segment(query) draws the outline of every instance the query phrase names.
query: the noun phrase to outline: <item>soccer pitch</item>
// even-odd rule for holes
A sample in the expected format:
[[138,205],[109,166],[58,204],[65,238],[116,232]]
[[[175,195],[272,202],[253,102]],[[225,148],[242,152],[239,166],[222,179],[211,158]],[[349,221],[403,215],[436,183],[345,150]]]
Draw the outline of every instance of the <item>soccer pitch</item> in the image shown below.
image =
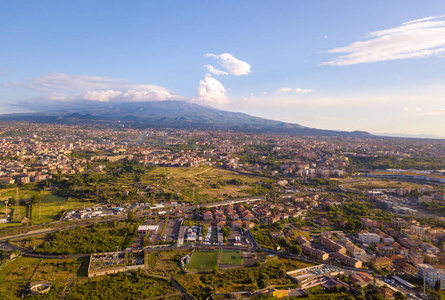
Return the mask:
[[221,257],[220,264],[227,265],[243,265],[243,261],[241,255],[241,251],[223,251],[221,255]]
[[218,255],[219,251],[195,251],[192,256],[190,262],[186,267],[188,268],[201,270],[202,269],[211,270],[218,265]]
[[[210,251],[196,251],[192,254],[191,258],[190,263],[186,265],[186,268],[198,270],[211,270],[219,265],[243,265],[243,260],[241,256],[242,251],[232,251],[222,250],[224,251],[216,250]],[[221,261],[218,264],[218,259]]]

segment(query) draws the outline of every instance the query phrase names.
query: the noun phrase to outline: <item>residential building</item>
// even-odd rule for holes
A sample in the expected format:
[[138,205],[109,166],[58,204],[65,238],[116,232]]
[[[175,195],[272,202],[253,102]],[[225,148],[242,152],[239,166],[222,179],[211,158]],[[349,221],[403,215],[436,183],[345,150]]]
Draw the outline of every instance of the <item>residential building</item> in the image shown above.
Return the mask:
[[321,250],[316,249],[311,247],[309,243],[301,244],[302,252],[307,255],[315,258],[319,260],[327,260],[329,257],[328,253],[325,252]]
[[440,287],[441,289],[445,289],[445,265],[435,265],[423,264],[419,264],[418,266],[417,264],[418,277],[422,279],[424,278],[426,283],[427,284],[432,287],[435,287],[436,282],[439,281],[440,283]]
[[351,267],[357,268],[361,268],[362,266],[362,261],[353,258],[341,253],[337,252],[336,252],[332,254],[332,257],[339,260],[342,263]]
[[334,241],[330,239],[324,237],[320,237],[319,241],[320,241],[321,244],[332,251],[337,252],[344,254],[346,253],[346,248]]
[[359,241],[362,243],[367,244],[376,243],[380,242],[381,237],[378,234],[366,232],[362,232],[358,234]]
[[378,270],[385,269],[391,269],[393,266],[392,260],[386,257],[373,257],[370,261],[370,262],[374,268]]
[[391,220],[391,226],[399,229],[406,228],[410,227],[409,226],[409,223],[403,219],[401,218],[396,218]]
[[419,253],[415,251],[410,251],[409,254],[409,259],[414,266],[416,266],[420,264],[423,264],[423,256]]

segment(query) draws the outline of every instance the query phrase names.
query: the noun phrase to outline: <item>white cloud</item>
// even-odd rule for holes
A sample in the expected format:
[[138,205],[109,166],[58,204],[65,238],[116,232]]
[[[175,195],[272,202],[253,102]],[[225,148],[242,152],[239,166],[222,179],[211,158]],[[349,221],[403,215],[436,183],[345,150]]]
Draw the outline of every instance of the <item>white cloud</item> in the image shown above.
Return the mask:
[[344,47],[334,48],[326,52],[330,53],[348,53],[321,64],[326,65],[340,66],[402,59],[417,58],[431,56],[438,56],[445,53],[445,15],[440,16],[430,17],[405,22],[401,26],[385,30],[372,32],[367,35],[369,39],[365,41],[358,41]]
[[404,107],[404,111],[409,112],[409,111],[420,112],[422,109],[418,107]]
[[313,89],[306,89],[296,88],[295,91],[297,93],[301,93],[303,94],[313,92]]
[[229,74],[237,76],[250,74],[248,73],[252,72],[250,70],[251,66],[247,63],[236,58],[232,55],[228,53],[224,53],[217,55],[208,53],[204,56],[206,57],[210,57],[218,60],[223,68],[226,69]]
[[434,110],[427,113],[426,114],[426,115],[435,116],[440,116],[445,115],[445,109],[440,109],[438,110]]
[[228,75],[228,73],[224,71],[220,70],[219,70],[215,68],[211,65],[207,65],[203,66],[206,67],[210,73],[214,74],[215,75]]
[[292,91],[294,89],[290,88],[281,88],[277,91],[280,93],[287,93]]
[[297,89],[289,88],[280,88],[278,91],[278,93],[289,93],[294,91],[295,92],[300,94],[304,94],[308,93],[313,92],[313,89],[307,89],[295,88]]
[[192,99],[192,101],[200,104],[217,105],[222,105],[228,102],[228,98],[226,95],[226,90],[221,82],[220,82],[214,78],[209,74],[207,74],[204,80],[200,80],[199,84],[198,93],[196,97]]
[[107,90],[105,91],[89,91],[84,94],[83,93],[83,98],[87,100],[93,101],[104,102],[110,102],[110,100],[116,97],[121,95],[123,93],[120,91],[111,90]]
[[43,93],[50,93],[46,96],[49,100],[58,101],[76,101],[85,100],[99,102],[127,102],[150,101],[175,100],[185,100],[186,98],[179,95],[172,91],[162,87],[154,85],[134,83],[130,81],[106,77],[85,75],[69,75],[62,73],[53,73],[51,74],[35,78],[27,79],[22,82],[9,82],[5,86],[20,86],[40,91]]

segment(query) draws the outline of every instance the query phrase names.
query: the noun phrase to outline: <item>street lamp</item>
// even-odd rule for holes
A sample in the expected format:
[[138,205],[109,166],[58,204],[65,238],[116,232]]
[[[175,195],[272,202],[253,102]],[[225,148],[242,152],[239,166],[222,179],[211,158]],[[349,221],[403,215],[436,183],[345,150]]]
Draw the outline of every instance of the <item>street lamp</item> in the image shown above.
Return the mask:
[[7,211],[8,204],[8,200],[5,200],[5,205],[6,205],[5,209],[5,213],[6,223],[8,220],[8,209]]

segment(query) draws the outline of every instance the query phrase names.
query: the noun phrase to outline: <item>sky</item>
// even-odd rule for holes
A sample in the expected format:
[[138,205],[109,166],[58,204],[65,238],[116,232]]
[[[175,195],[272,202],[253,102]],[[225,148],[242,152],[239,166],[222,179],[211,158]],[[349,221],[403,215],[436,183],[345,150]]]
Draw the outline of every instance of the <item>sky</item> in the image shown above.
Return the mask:
[[180,100],[292,123],[314,128],[351,131],[362,130],[377,134],[414,135],[445,137],[445,0],[385,0],[323,0],[256,0],[130,1],[12,1],[0,0],[0,113],[24,112],[90,105],[99,102],[119,102]]

